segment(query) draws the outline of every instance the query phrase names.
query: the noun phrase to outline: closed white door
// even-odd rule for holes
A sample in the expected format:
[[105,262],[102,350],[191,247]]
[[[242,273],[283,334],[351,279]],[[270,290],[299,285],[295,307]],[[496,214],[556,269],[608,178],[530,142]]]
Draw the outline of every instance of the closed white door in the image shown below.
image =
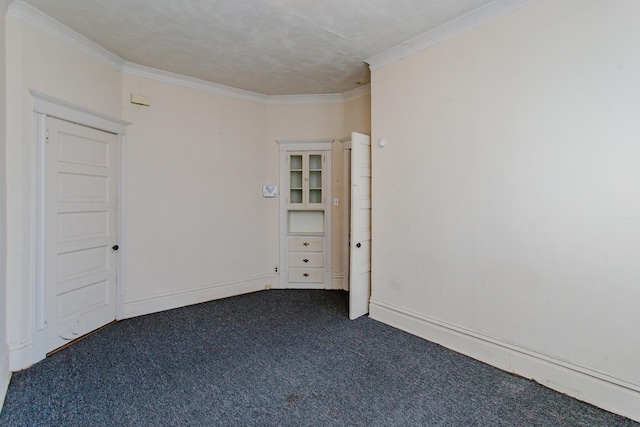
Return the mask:
[[352,133],[351,164],[351,210],[350,221],[351,235],[349,281],[349,316],[352,320],[369,313],[369,306],[371,279],[371,144],[369,136],[357,133]]
[[47,140],[45,149],[45,316],[47,327],[47,353],[114,320],[116,311],[117,240],[118,159],[116,135],[52,118],[47,118]]

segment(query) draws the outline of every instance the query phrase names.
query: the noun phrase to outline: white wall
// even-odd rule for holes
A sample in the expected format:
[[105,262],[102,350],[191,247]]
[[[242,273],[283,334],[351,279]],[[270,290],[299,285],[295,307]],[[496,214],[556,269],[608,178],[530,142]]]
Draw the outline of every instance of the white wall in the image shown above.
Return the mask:
[[33,129],[33,102],[29,89],[111,116],[120,116],[121,73],[113,68],[23,21],[9,16],[7,22],[7,94],[8,98],[6,163],[7,185],[6,209],[7,215],[7,312],[8,338],[11,355],[11,370],[21,369],[32,363],[34,328],[33,320],[35,256],[35,153]]
[[344,107],[344,113],[343,136],[349,136],[353,132],[364,133],[362,134],[370,135],[371,129],[371,95],[369,91],[363,94],[354,98],[345,100]]
[[[269,248],[273,243],[268,240],[268,212],[274,200],[262,198],[262,186],[266,184],[268,149],[264,142],[266,125],[266,105],[186,88],[125,74],[123,78],[123,118],[132,123],[127,129],[126,170],[126,298],[125,313],[127,317],[262,289],[271,282],[271,264],[268,257]],[[128,102],[131,93],[142,94],[151,98],[151,107],[134,106]]]
[[372,316],[505,369],[532,377],[543,383],[606,408],[640,420],[640,342],[638,338],[640,289],[640,143],[640,111],[638,77],[640,73],[640,2],[629,0],[540,0],[440,44],[375,70],[372,74],[372,106],[373,140],[384,137],[388,145],[382,149],[373,143],[373,241]]
[[0,0],[0,410],[5,396],[10,377],[9,366],[9,351],[7,339],[7,312],[6,293],[7,289],[6,272],[6,201],[6,107],[6,46],[6,24],[7,0]]

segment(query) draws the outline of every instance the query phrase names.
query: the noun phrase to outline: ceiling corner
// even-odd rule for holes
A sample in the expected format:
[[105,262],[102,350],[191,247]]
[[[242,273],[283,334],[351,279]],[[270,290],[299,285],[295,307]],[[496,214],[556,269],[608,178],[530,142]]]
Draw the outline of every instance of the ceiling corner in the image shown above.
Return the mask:
[[7,16],[13,18],[22,20],[51,35],[75,47],[81,51],[91,56],[116,69],[121,70],[124,64],[124,60],[118,56],[107,50],[78,33],[57,21],[41,12],[37,9],[20,0],[14,0],[9,5]]
[[371,83],[364,85],[348,91],[342,94],[344,102],[347,102],[355,99],[370,93],[371,91]]
[[371,70],[378,68],[444,41],[454,36],[462,33],[490,20],[531,3],[536,0],[497,0],[450,21],[407,41],[373,56],[365,60]]

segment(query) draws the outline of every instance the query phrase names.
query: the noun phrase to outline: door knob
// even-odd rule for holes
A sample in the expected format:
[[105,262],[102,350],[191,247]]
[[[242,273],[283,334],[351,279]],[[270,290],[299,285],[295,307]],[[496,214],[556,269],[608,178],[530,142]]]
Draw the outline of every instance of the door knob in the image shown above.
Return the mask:
[[361,243],[357,243],[356,246],[358,248],[362,247],[361,246]]
[[119,248],[119,246],[117,245],[115,245],[111,248],[115,251],[117,251]]

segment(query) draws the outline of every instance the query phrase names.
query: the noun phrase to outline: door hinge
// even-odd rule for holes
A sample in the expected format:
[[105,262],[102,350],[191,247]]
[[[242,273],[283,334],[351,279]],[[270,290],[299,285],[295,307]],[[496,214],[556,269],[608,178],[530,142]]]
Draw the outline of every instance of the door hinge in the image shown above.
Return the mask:
[[47,128],[45,138],[45,143],[49,143],[49,131]]
[[48,312],[45,311],[44,316],[44,327],[46,328],[48,325]]

